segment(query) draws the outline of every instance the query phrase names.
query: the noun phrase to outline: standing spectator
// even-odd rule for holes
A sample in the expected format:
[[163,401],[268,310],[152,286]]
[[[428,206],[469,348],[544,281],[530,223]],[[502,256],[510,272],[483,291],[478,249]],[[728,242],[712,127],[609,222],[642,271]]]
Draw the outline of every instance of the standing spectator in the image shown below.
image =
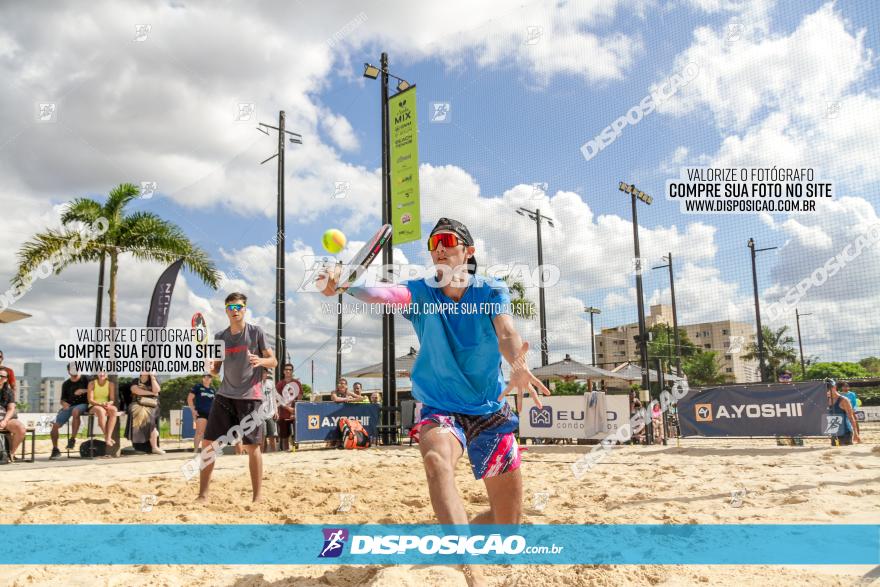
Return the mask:
[[200,448],[208,418],[214,399],[216,391],[213,387],[213,376],[209,373],[204,373],[202,377],[201,383],[195,385],[187,396],[187,404],[192,412],[195,427],[194,450],[198,452]]
[[286,363],[283,368],[283,377],[276,385],[276,390],[282,397],[282,402],[278,408],[279,449],[283,451],[289,450],[289,440],[295,429],[295,403],[303,400],[303,388],[301,382],[294,377],[294,366],[290,363]]
[[73,363],[68,363],[69,378],[62,384],[61,399],[62,408],[58,412],[50,433],[53,448],[49,460],[55,460],[61,457],[61,453],[58,447],[59,429],[72,418],[71,433],[67,443],[67,450],[75,448],[76,437],[81,424],[80,416],[87,413],[89,409],[87,397],[88,379],[77,372]]
[[792,383],[793,376],[791,370],[785,370],[778,376],[778,383]]
[[132,400],[129,406],[129,415],[131,424],[129,428],[131,441],[136,449],[146,452],[147,444],[149,444],[150,453],[162,455],[166,452],[159,447],[159,418],[160,414],[159,401],[160,385],[153,374],[145,372],[141,372],[138,380],[132,384],[131,389]]
[[0,367],[6,370],[8,377],[8,383],[11,388],[13,392],[17,392],[17,387],[16,380],[14,372],[12,368],[7,366],[3,366],[4,354],[2,350],[0,350]]
[[851,391],[848,382],[843,381],[845,382],[841,382],[840,393],[849,400],[852,410],[855,412],[859,406],[858,403],[858,398],[855,392]]
[[372,392],[370,395],[370,400],[369,400],[371,404],[379,404],[380,402],[379,392]]
[[860,444],[859,428],[851,405],[849,399],[839,393],[837,389],[836,382],[832,379],[826,379],[826,387],[829,407],[831,414],[842,418],[842,424],[837,433],[831,436],[831,446],[853,445],[853,441]]
[[15,394],[12,387],[9,383],[9,373],[7,368],[0,367],[0,431],[9,431],[12,441],[9,450],[9,455],[10,461],[15,461],[15,455],[25,436],[25,427],[17,418],[15,413],[16,409],[15,402]]
[[[263,442],[263,452],[277,452],[277,446],[278,429],[277,420],[277,406],[272,416],[264,421],[262,425],[264,426],[265,430]],[[270,393],[275,388],[271,381],[273,376],[273,369],[265,369],[263,378],[264,388],[266,392],[264,401],[275,402],[274,397],[270,397]]]
[[95,415],[98,424],[104,434],[106,447],[111,447],[116,444],[112,437],[117,418],[117,409],[115,405],[116,391],[114,384],[108,380],[108,375],[106,371],[99,371],[96,379],[89,382],[87,396],[91,414]]

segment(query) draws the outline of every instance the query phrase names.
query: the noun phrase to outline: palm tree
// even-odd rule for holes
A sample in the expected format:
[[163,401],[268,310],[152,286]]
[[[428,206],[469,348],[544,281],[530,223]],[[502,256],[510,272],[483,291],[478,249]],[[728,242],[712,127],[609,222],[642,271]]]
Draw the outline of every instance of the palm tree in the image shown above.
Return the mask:
[[[221,276],[207,253],[192,243],[178,226],[150,212],[125,213],[125,207],[140,195],[139,188],[128,182],[113,188],[104,204],[88,198],[78,198],[69,203],[61,218],[63,227],[59,230],[49,229],[36,235],[19,249],[17,274],[12,279],[13,288],[25,288],[32,279],[31,275],[47,261],[56,275],[68,266],[77,263],[110,261],[109,290],[109,327],[117,326],[117,277],[120,254],[129,253],[137,260],[170,263],[183,258],[183,266],[193,272],[206,284],[216,289]],[[91,238],[84,238],[84,226],[107,228],[101,234],[93,233]]]
[[[798,358],[794,346],[795,341],[793,337],[785,334],[789,326],[783,326],[774,331],[764,325],[762,329],[765,365],[765,381],[775,381],[784,364],[795,362]],[[758,360],[757,342],[746,344],[745,353],[741,356],[745,360]]]
[[535,304],[526,297],[523,281],[515,280],[508,275],[503,278],[510,291],[511,295],[511,301],[512,311],[514,316],[529,319],[533,319],[536,313]]

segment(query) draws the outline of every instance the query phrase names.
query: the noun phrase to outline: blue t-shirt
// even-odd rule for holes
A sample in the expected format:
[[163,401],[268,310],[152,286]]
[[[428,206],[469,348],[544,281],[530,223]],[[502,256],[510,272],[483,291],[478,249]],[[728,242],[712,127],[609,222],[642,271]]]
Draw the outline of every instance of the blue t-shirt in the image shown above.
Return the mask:
[[509,290],[503,281],[472,274],[470,285],[459,302],[454,302],[443,293],[434,277],[403,282],[411,293],[411,304],[403,316],[412,322],[420,344],[420,349],[412,371],[413,396],[424,404],[451,412],[473,415],[488,414],[500,410],[503,404],[497,400],[505,386],[500,367],[502,358],[492,320],[500,314],[511,314]]
[[842,395],[848,399],[854,412],[856,411],[857,407],[857,397],[856,392],[850,391]]
[[203,384],[199,383],[192,388],[192,392],[194,395],[194,402],[197,412],[204,413],[209,413],[215,396],[215,389],[208,387],[206,388]]

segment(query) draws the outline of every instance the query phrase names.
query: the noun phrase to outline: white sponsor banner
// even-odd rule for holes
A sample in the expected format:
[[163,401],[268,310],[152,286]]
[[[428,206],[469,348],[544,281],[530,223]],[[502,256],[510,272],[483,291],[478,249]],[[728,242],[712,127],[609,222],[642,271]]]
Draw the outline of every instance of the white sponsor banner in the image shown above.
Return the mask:
[[601,431],[605,418],[605,393],[597,392],[591,406],[591,394],[572,396],[552,396],[540,398],[544,408],[538,408],[530,399],[526,399],[520,416],[519,433],[521,438],[590,438]]
[[590,438],[600,440],[609,435],[615,435],[619,427],[630,420],[629,407],[629,398],[625,395],[606,395],[605,399],[606,407],[606,428]]
[[854,410],[858,418],[858,412],[864,412],[865,416],[863,420],[859,417],[859,421],[867,421],[871,422],[876,421],[880,421],[880,406],[862,406]]
[[25,413],[16,411],[15,416],[24,424],[27,429],[35,428],[36,434],[41,435],[50,433],[52,425],[55,421],[56,413]]
[[173,436],[178,436],[181,434],[183,413],[183,409],[179,409],[175,410],[169,410],[170,428],[170,434]]

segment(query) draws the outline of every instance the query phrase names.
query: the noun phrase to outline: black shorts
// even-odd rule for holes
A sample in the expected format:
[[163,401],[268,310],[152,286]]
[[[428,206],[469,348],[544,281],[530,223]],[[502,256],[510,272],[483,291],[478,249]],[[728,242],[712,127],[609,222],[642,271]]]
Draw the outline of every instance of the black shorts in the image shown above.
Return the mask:
[[197,411],[197,419],[208,419],[209,417],[210,412]]
[[[234,399],[216,395],[207,422],[204,440],[213,441],[225,436],[229,446],[234,444],[233,436],[241,436],[243,445],[256,445],[261,446],[263,441],[263,430],[258,415],[262,400],[252,399]],[[241,429],[234,435],[230,434],[230,430],[241,425],[242,420],[249,414],[253,414],[251,425],[253,429],[247,434],[243,434]]]
[[831,436],[831,446],[853,445],[853,441],[852,432],[848,432],[844,435],[840,436]]

